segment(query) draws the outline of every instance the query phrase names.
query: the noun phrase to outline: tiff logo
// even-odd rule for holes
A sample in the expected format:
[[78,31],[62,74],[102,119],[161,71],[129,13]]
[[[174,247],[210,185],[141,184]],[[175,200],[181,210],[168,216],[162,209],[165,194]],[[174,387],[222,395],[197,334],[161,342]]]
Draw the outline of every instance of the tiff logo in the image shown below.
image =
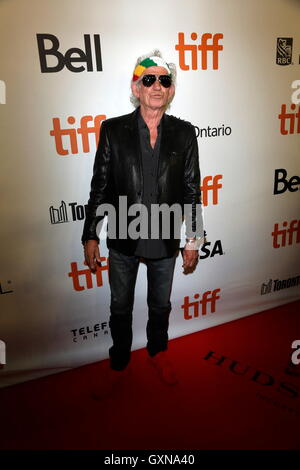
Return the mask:
[[[86,289],[90,289],[94,287],[93,283],[92,274],[91,270],[89,268],[78,270],[77,263],[75,262],[71,262],[71,270],[67,275],[72,278],[74,291],[81,291]],[[96,273],[95,271],[96,277],[96,283],[97,287],[103,286],[103,280],[102,271],[108,271],[109,268],[106,257],[100,257],[101,263],[100,267],[97,263]],[[81,277],[83,277],[85,281],[82,286],[79,279]],[[103,262],[106,262],[106,265],[102,265]],[[86,262],[83,263],[86,265]]]
[[207,176],[203,178],[202,183],[200,187],[202,194],[202,200],[203,206],[207,206],[208,205],[209,193],[211,194],[212,198],[212,202],[213,206],[218,204],[218,193],[220,188],[221,190],[222,186],[222,185],[219,181],[222,179],[223,175],[218,174],[220,175],[211,176]]
[[[98,144],[101,122],[106,119],[106,115],[98,115],[94,118],[88,114],[80,119],[80,127],[68,128],[61,128],[60,118],[53,118],[53,128],[50,132],[50,135],[54,137],[55,141],[56,150],[59,155],[69,155],[69,151],[70,149],[72,154],[79,154],[78,147],[77,134],[81,135],[82,149],[84,153],[90,152],[89,138],[89,134],[93,134],[95,137],[96,147]],[[67,119],[68,124],[73,125],[75,124],[76,120],[73,116],[69,116]],[[67,136],[68,143],[67,148],[64,148],[63,143],[63,136]],[[93,124],[90,128],[87,123],[91,121]]]
[[[218,294],[222,289],[216,289],[212,291],[209,290],[203,293],[201,300],[197,300],[200,298],[200,294],[196,293],[194,296],[195,301],[191,301],[189,296],[184,296],[184,303],[180,306],[183,310],[184,314],[184,319],[187,320],[199,317],[199,314],[203,316],[207,314],[207,307],[210,303],[210,312],[214,314],[216,307],[216,301],[221,298]],[[201,305],[201,311],[198,310]]]
[[6,345],[4,341],[0,340],[0,370],[6,363]]
[[[58,51],[60,44],[58,39],[55,35],[49,34],[36,34],[37,40],[41,72],[44,73],[52,73],[61,71],[65,66],[69,71],[78,73],[87,70],[89,72],[94,71],[91,42],[91,38],[89,34],[84,34],[84,40],[85,50],[76,47],[68,49],[64,54]],[[96,62],[96,71],[102,71],[102,59],[101,54],[100,35],[95,33],[94,38],[94,54]],[[57,64],[53,66],[47,65],[47,56],[52,57]],[[86,63],[86,69],[83,65],[75,67],[74,62]],[[46,48],[46,41],[50,41],[50,47]]]
[[[217,33],[213,35],[210,33],[206,33],[202,34],[199,44],[185,44],[185,37],[183,32],[178,33],[178,44],[175,45],[175,49],[179,52],[179,65],[182,70],[190,70],[190,65],[187,65],[185,60],[186,58],[186,52],[191,52],[191,70],[198,70],[198,50],[201,54],[201,64],[200,68],[203,70],[207,70],[208,66],[208,52],[212,53],[212,67],[215,71],[219,66],[219,52],[223,50],[223,46],[219,44],[219,40],[223,38],[223,34]],[[195,42],[198,38],[198,34],[194,32],[190,36],[191,40]],[[207,41],[212,40],[210,44]]]
[[4,81],[2,80],[0,80],[0,104],[6,104],[6,85]]
[[[298,111],[293,113],[294,112],[287,112],[287,106],[286,104],[282,104],[281,108],[281,112],[278,116],[278,117],[280,121],[280,133],[283,135],[292,134],[296,133],[299,134],[300,132],[300,106],[298,106]],[[292,103],[290,106],[292,111],[296,111],[296,104]],[[295,130],[295,125],[297,122],[297,126]]]
[[[294,243],[294,232],[296,235],[296,239],[295,243],[300,243],[300,220],[293,219],[290,223],[289,228],[285,228],[279,229],[279,225],[277,222],[274,226],[274,231],[272,232],[273,240],[273,247],[276,248],[285,247],[286,244],[291,245]],[[282,224],[283,227],[287,227],[289,222],[285,221]]]

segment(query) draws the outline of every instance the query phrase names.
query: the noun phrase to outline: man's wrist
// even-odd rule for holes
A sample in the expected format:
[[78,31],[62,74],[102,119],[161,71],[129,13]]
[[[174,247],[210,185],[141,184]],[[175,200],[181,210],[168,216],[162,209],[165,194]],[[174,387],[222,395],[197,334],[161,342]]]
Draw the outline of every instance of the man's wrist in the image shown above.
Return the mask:
[[191,238],[186,238],[186,240],[185,249],[192,250],[199,250],[200,240],[195,237]]

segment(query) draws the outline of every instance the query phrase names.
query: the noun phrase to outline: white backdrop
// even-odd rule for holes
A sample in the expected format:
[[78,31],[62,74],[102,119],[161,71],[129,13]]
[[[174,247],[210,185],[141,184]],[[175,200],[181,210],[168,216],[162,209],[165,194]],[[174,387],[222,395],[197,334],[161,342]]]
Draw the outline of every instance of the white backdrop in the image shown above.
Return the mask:
[[[0,337],[6,348],[6,355],[0,355],[0,384],[4,386],[106,358],[111,341],[108,329],[109,309],[109,290],[106,263],[107,250],[104,242],[100,243],[104,269],[91,277],[84,263],[80,239],[83,226],[84,206],[87,202],[96,146],[95,129],[88,133],[84,147],[81,130],[85,121],[90,128],[104,119],[133,111],[129,100],[131,75],[137,57],[156,48],[160,49],[167,60],[176,64],[178,69],[177,91],[169,113],[192,122],[200,131],[198,139],[203,192],[205,225],[208,243],[202,251],[202,258],[194,274],[184,275],[178,258],[173,287],[170,339],[300,299],[299,135],[300,131],[299,93],[291,88],[293,82],[300,78],[300,2],[293,0],[226,0],[169,0],[148,2],[143,0],[63,0],[0,0],[0,42],[1,196]],[[145,347],[146,303],[146,268],[140,263],[134,310],[134,349]],[[46,65],[53,70],[41,70],[37,34],[47,50],[59,41],[60,63],[65,56],[61,70],[53,71],[58,62],[55,56],[46,56]],[[274,194],[275,170],[286,170],[290,186],[283,193],[284,183],[277,183],[278,194]],[[184,52],[185,71],[177,49],[179,33],[183,33],[185,44],[194,47]],[[84,34],[92,45],[88,63],[76,61],[86,53]],[[205,32],[212,35],[207,41],[207,69],[203,67]],[[212,51],[214,34],[223,49]],[[289,116],[280,118],[284,104]],[[218,60],[213,69],[213,54]],[[294,90],[295,105],[290,101]]]

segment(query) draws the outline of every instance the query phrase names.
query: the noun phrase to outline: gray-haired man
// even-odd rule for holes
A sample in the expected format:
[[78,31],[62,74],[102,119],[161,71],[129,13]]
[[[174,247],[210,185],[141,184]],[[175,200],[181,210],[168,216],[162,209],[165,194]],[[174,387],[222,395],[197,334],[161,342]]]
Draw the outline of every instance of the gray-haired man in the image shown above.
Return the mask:
[[[175,65],[164,62],[158,50],[151,54],[138,59],[131,82],[132,100],[136,107],[134,113],[106,120],[102,125],[98,148],[96,154],[90,195],[82,238],[86,261],[91,270],[95,271],[97,262],[100,262],[99,238],[96,232],[97,224],[104,218],[97,216],[97,208],[102,204],[109,203],[114,207],[119,221],[119,196],[127,196],[128,207],[134,204],[143,204],[149,214],[153,205],[162,204],[192,207],[191,214],[193,227],[197,226],[196,235],[202,230],[202,223],[196,210],[200,205],[200,177],[197,142],[194,127],[189,123],[164,113],[174,96],[176,70]],[[109,351],[110,357],[110,374],[112,382],[123,376],[129,362],[132,342],[132,315],[135,287],[139,263],[142,257],[147,266],[148,291],[147,298],[149,314],[147,326],[147,348],[150,361],[164,382],[171,385],[178,381],[167,355],[169,316],[171,309],[170,299],[175,263],[180,245],[180,241],[172,227],[169,238],[164,238],[160,229],[158,239],[151,238],[151,225],[160,223],[159,219],[152,220],[149,216],[149,226],[146,238],[120,237],[107,238],[107,245],[109,249],[109,278],[111,293],[111,305],[110,326],[113,344]],[[194,236],[186,239],[182,253],[184,273],[194,270],[198,260],[198,239]]]

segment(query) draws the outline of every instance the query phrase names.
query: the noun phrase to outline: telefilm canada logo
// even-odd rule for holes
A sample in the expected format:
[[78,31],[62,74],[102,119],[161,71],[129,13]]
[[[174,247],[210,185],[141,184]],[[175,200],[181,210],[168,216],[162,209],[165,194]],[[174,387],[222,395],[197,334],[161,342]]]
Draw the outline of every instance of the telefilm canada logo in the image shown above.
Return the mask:
[[101,322],[91,325],[87,325],[77,328],[70,330],[73,342],[76,343],[89,340],[95,339],[108,334],[108,322]]
[[[98,33],[93,35],[87,34],[83,34],[84,42],[84,48],[74,47],[61,52],[59,38],[52,34],[36,34],[41,73],[56,73],[61,71],[65,67],[71,72],[79,73],[84,71],[91,72],[95,71],[100,72],[103,70],[102,63],[100,36]],[[84,65],[76,65],[74,64],[86,64]]]
[[279,291],[283,289],[286,289],[294,287],[300,286],[300,275],[292,277],[285,279],[270,279],[262,284],[261,287],[261,295],[264,295]]
[[276,58],[276,64],[282,66],[291,65],[292,63],[293,42],[293,38],[291,37],[279,37],[278,39],[277,37]]
[[71,202],[67,204],[63,199],[58,207],[50,206],[49,210],[50,220],[51,224],[56,224],[67,223],[71,221],[79,221],[83,220],[86,216],[87,204],[83,205],[76,202]]

